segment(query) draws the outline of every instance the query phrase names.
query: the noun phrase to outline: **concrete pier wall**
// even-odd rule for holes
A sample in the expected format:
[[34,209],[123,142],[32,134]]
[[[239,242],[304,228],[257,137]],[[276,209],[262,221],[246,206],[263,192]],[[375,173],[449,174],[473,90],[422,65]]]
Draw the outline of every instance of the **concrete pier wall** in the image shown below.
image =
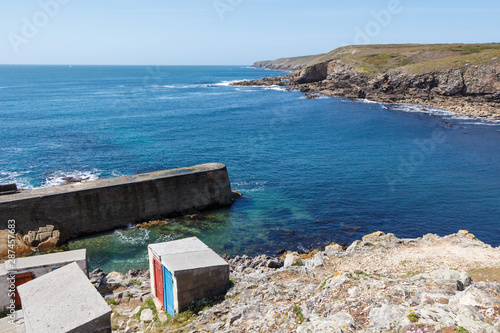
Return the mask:
[[[77,183],[27,191],[14,194],[0,196],[0,230],[8,229],[8,220],[15,220],[15,232],[24,236],[25,242],[28,235],[38,237],[40,242],[44,241],[43,233],[35,233],[49,225],[60,232],[59,241],[63,241],[90,233],[110,230],[143,221],[153,220],[159,218],[186,214],[231,204],[231,188],[226,166],[218,163],[211,163],[196,166],[100,180],[83,183]],[[48,237],[55,236],[53,232]]]

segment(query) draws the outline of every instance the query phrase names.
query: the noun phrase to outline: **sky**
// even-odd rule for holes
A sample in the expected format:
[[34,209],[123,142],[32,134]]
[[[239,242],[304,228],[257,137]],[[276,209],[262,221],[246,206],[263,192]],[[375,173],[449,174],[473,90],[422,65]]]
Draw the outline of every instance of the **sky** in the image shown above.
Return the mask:
[[500,0],[479,1],[391,0],[372,0],[346,1],[324,0],[186,0],[0,0],[0,64],[65,64],[114,65],[249,65],[256,61],[328,52],[340,46],[357,44],[416,43],[455,43],[500,42]]

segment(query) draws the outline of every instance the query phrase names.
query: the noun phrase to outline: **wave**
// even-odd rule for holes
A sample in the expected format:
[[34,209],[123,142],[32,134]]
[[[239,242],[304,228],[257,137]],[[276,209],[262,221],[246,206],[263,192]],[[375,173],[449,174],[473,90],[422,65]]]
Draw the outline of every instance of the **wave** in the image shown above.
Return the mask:
[[172,89],[185,89],[194,88],[207,87],[210,85],[208,84],[175,84],[173,85],[164,85],[160,86],[156,85],[157,86],[153,85],[153,87],[165,88]]
[[402,103],[388,103],[373,101],[365,99],[357,99],[356,102],[371,104],[378,104],[385,109],[391,111],[401,111],[411,113],[416,113],[429,114],[452,120],[459,121],[459,125],[473,125],[496,126],[500,125],[500,120],[487,118],[469,116],[446,110],[440,107],[416,104]]
[[32,189],[34,188],[29,179],[27,175],[32,172],[28,171],[20,172],[4,171],[0,171],[0,184],[10,184],[14,183],[16,184],[18,188],[27,189]]
[[96,180],[100,178],[101,174],[99,170],[95,169],[89,171],[79,171],[77,170],[70,172],[57,171],[45,179],[44,183],[42,184],[41,188],[51,187],[53,186],[62,185],[70,183],[81,183]]
[[120,242],[130,245],[146,245],[150,239],[149,234],[150,236],[150,232],[148,229],[144,228],[133,228],[133,235],[129,236],[128,236],[124,233],[128,233],[131,231],[124,231],[119,229],[114,231],[114,234],[117,235]]
[[457,113],[445,110],[439,107],[434,107],[423,105],[403,103],[377,103],[387,108],[385,109],[391,110],[402,111],[412,113],[427,113],[435,115],[446,116],[456,116]]
[[256,192],[264,190],[268,182],[266,181],[257,181],[253,182],[241,181],[242,182],[238,182],[232,183],[232,187],[235,189],[240,190],[245,193]]
[[239,80],[224,81],[217,83],[213,84],[213,86],[229,86],[233,83],[245,81],[250,81],[246,79],[241,79]]
[[160,97],[156,97],[155,99],[160,100],[167,100],[182,99],[186,99],[189,97],[185,96],[158,96]]
[[284,91],[288,91],[286,87],[274,85],[270,86],[265,86],[264,89],[267,90]]

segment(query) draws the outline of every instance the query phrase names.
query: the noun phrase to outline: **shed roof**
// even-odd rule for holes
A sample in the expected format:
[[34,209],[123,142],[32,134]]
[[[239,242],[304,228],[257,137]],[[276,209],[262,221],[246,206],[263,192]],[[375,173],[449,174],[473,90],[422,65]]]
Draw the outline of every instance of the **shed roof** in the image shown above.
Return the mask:
[[163,243],[151,244],[149,246],[153,253],[159,257],[163,265],[167,267],[172,272],[196,269],[217,266],[224,266],[229,264],[205,244],[196,237],[190,237],[192,238],[187,238]]
[[17,258],[15,261],[15,266],[12,270],[6,261],[5,265],[8,271],[12,271],[35,267],[45,266],[63,263],[70,263],[76,261],[86,261],[86,249],[81,249],[79,250],[75,250],[49,254],[41,255],[29,256],[31,257]]
[[67,265],[17,287],[22,302],[26,325],[34,332],[65,332],[70,331],[103,316],[112,313],[110,308],[76,263]]

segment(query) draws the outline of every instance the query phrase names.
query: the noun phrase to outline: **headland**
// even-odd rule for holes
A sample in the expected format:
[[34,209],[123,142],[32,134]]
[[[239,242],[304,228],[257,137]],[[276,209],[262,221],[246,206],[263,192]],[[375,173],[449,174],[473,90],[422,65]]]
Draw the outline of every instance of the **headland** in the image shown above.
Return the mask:
[[345,46],[324,54],[256,62],[252,67],[289,71],[294,73],[279,77],[270,77],[260,80],[244,81],[233,84],[246,86],[267,85],[284,86],[291,90],[298,90],[306,93],[308,98],[313,98],[318,94],[359,99],[366,99],[379,102],[420,104],[439,107],[465,116],[500,119],[500,43],[488,44],[405,44],[383,45],[363,45]]

